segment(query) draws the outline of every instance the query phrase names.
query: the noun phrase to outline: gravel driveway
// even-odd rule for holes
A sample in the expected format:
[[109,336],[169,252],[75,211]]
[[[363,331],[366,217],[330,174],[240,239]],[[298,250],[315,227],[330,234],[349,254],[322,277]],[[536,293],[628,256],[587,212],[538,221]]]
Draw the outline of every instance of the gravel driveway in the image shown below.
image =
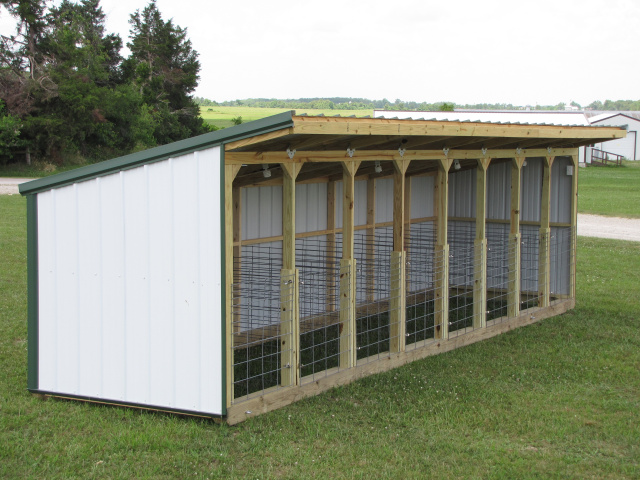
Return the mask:
[[[632,219],[585,214],[578,214],[578,235],[583,236],[640,241],[640,219]],[[18,185],[33,179],[25,178],[0,178],[0,194],[19,194]]]

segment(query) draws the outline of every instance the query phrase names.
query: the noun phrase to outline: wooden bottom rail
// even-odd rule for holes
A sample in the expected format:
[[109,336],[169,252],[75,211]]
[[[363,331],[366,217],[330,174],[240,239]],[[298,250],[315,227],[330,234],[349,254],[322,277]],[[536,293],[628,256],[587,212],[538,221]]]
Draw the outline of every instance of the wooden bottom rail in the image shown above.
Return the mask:
[[501,321],[489,321],[486,328],[477,329],[464,335],[456,336],[452,338],[433,341],[423,347],[400,353],[389,353],[375,361],[344,370],[337,370],[332,374],[314,381],[307,381],[303,378],[300,386],[288,387],[254,398],[236,403],[227,408],[226,422],[231,425],[241,422],[251,417],[280,408],[302,399],[319,394],[332,388],[350,383],[365,376],[390,370],[425,357],[445,352],[496,336],[513,329],[531,324],[547,318],[562,314],[575,307],[575,299],[557,300],[553,305],[532,311],[528,310],[521,312],[519,316]]

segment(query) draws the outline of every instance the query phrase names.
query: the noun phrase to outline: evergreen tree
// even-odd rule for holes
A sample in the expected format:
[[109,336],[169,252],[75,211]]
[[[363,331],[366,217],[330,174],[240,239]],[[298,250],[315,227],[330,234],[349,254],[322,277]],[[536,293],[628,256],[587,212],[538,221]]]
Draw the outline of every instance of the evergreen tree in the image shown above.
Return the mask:
[[162,144],[186,138],[209,131],[208,127],[199,115],[199,107],[191,95],[198,83],[200,66],[197,53],[192,47],[186,30],[174,25],[172,20],[164,21],[154,0],[141,12],[137,11],[131,15],[130,22],[131,26],[129,48],[132,54],[123,64],[124,77],[138,88],[144,102],[151,110],[155,123],[154,136],[157,143]]

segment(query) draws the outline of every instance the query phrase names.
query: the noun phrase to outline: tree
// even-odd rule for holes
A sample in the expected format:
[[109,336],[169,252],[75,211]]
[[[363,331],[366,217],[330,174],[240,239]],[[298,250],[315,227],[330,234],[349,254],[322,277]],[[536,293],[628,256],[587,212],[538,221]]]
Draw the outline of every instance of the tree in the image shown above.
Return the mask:
[[186,30],[174,25],[172,20],[164,21],[154,0],[141,12],[137,10],[131,17],[130,41],[127,45],[131,51],[131,55],[123,64],[124,78],[134,84],[139,90],[144,104],[150,108],[155,120],[154,136],[157,143],[163,144],[210,131],[199,114],[199,108],[191,95],[198,83],[200,66],[197,53],[192,47]]

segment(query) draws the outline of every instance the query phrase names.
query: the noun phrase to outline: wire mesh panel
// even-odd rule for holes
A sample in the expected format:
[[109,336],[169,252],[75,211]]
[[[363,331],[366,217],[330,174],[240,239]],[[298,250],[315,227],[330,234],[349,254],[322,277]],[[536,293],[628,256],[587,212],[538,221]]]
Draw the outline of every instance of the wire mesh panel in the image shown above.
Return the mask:
[[571,295],[570,287],[574,280],[571,278],[573,270],[572,266],[574,261],[572,250],[572,242],[575,241],[575,229],[570,227],[551,227],[550,252],[550,289],[552,298],[554,297]]
[[498,223],[487,223],[486,227],[487,245],[487,321],[503,318],[507,316],[507,312],[509,276],[509,260],[511,257],[509,249],[509,225]]
[[412,223],[407,240],[406,285],[406,349],[414,348],[418,342],[434,339],[435,305],[435,271],[443,268],[442,259],[435,259],[435,252],[436,234],[434,222]]
[[356,232],[354,239],[354,256],[356,260],[356,331],[357,359],[374,358],[381,353],[389,351],[390,341],[390,297],[392,276],[391,275],[391,253],[393,249],[393,227],[376,228],[375,235],[370,235],[363,231]]
[[461,330],[472,329],[474,317],[473,296],[475,253],[474,243],[475,235],[475,222],[451,221],[448,226],[449,260],[449,333]]
[[[232,317],[233,327],[233,382],[235,399],[248,398],[261,395],[266,389],[282,386],[281,369],[281,359],[285,349],[290,349],[291,341],[286,342],[287,347],[282,347],[282,322],[292,322],[294,310],[295,288],[284,289],[283,285],[290,285],[296,279],[282,277],[282,242],[271,243],[243,246],[240,258],[234,257],[234,273]],[[287,313],[283,316],[283,303]]]
[[340,284],[350,272],[341,272],[340,261],[341,254],[336,242],[328,241],[327,235],[296,239],[296,262],[299,269],[300,346],[300,376],[317,378],[319,373],[325,375],[329,369],[339,367],[341,352],[340,348],[341,320],[346,312],[341,315]]
[[521,298],[520,309],[523,310],[531,308],[538,307],[539,301],[539,289],[538,285],[539,273],[539,261],[540,241],[539,226],[535,225],[521,225],[520,229],[521,235]]

